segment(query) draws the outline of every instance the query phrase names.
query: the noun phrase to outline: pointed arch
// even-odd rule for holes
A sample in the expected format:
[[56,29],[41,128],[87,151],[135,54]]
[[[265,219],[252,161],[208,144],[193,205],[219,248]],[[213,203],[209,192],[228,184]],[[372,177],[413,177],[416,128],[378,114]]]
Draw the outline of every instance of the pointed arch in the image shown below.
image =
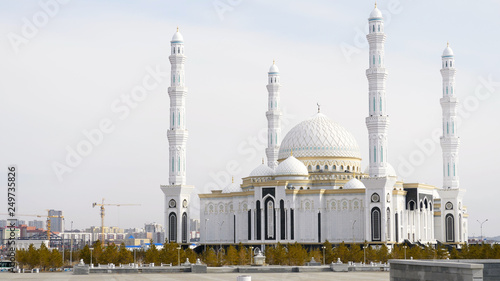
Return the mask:
[[171,212],[169,216],[169,237],[168,237],[170,242],[177,242],[177,217],[176,213],[172,212]]

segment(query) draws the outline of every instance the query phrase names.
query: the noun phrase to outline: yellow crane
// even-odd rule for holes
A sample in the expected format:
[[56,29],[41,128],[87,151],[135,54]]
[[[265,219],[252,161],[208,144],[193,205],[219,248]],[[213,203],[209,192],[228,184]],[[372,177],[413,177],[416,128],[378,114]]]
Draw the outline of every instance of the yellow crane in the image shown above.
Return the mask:
[[106,243],[105,242],[104,233],[104,223],[105,211],[105,207],[103,206],[118,206],[116,207],[125,206],[140,206],[140,204],[105,204],[104,201],[106,199],[102,198],[102,202],[100,203],[92,203],[92,207],[100,206],[101,225],[101,234],[102,244]]
[[[47,210],[48,214],[46,215],[39,215],[21,214],[16,214],[16,216],[29,217],[36,217],[40,218],[42,217],[47,218],[47,240],[49,240],[49,246],[50,244],[51,223],[51,218],[64,218],[64,216],[62,216],[56,215],[58,216],[48,215],[50,214],[50,210]],[[9,215],[7,214],[0,214],[1,215]]]

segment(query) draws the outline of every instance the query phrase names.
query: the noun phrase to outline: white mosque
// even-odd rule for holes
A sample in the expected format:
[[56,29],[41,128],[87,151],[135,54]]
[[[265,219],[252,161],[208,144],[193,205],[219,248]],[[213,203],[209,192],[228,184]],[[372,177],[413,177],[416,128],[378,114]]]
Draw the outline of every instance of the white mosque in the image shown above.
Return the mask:
[[[327,240],[333,243],[362,243],[390,245],[403,242],[433,244],[440,243],[459,246],[467,241],[467,212],[462,203],[465,190],[459,188],[458,165],[459,138],[456,126],[457,99],[455,93],[455,69],[453,52],[448,45],[442,55],[442,67],[443,93],[441,97],[443,130],[441,145],[443,153],[443,186],[439,187],[418,183],[406,183],[399,180],[394,169],[388,162],[388,132],[389,121],[385,88],[387,73],[385,66],[384,42],[386,38],[382,13],[376,6],[368,18],[369,26],[369,67],[366,71],[369,87],[369,110],[366,124],[369,134],[369,166],[363,173],[359,147],[356,140],[348,130],[318,111],[316,115],[296,125],[282,138],[280,123],[280,71],[274,62],[268,73],[268,110],[266,114],[268,126],[267,166],[264,162],[242,180],[242,184],[236,182],[207,194],[199,194],[200,201],[201,243],[206,244],[228,244],[241,243],[249,245],[259,245],[296,242],[309,245],[323,243]],[[169,184],[160,186],[165,196],[165,226],[167,240],[188,244],[190,194],[194,187],[186,185],[186,154],[185,99],[187,92],[184,82],[184,40],[178,29],[171,41],[171,86],[168,91],[170,97],[169,162]]]

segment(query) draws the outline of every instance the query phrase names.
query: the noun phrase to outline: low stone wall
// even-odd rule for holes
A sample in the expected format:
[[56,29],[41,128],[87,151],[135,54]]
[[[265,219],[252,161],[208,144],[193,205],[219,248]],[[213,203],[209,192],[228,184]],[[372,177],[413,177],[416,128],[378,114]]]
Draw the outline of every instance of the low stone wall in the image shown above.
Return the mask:
[[474,260],[448,260],[451,262],[469,263],[474,264],[481,264],[484,266],[483,273],[483,280],[486,281],[496,281],[500,280],[500,259],[476,259]]
[[468,281],[483,281],[483,270],[484,266],[481,264],[473,264],[438,260],[432,261],[410,260],[390,260],[390,281],[428,281],[432,280],[443,281],[447,280]]

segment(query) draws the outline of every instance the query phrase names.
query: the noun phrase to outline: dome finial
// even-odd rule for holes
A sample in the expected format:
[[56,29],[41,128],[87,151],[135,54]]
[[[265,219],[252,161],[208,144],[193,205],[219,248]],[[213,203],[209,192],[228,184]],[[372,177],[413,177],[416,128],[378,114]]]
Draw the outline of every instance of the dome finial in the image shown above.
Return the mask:
[[177,25],[177,32],[179,32],[179,27]]
[[232,183],[234,183],[234,176],[232,176]]
[[318,103],[317,102],[318,112],[319,114],[320,112],[320,106],[322,106]]
[[293,147],[291,150],[290,156],[293,156]]
[[264,158],[262,158],[262,164],[264,164]]
[[275,59],[273,59],[273,66],[275,63]]
[[447,47],[449,47],[449,42],[447,40]]
[[376,9],[377,7],[377,2],[375,0],[375,5],[374,5]]

